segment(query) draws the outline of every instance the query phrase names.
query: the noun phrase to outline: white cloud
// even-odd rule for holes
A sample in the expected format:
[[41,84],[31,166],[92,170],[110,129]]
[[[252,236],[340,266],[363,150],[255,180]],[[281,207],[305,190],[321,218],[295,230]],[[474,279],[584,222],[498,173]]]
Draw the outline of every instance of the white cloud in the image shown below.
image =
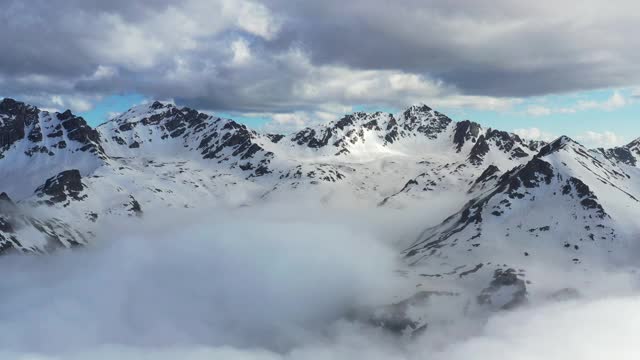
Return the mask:
[[584,145],[588,147],[601,147],[608,148],[623,145],[625,142],[625,138],[620,135],[610,131],[599,132],[591,131],[588,131],[576,136],[576,139]]
[[615,91],[608,99],[600,102],[596,101],[579,101],[576,106],[576,109],[581,110],[589,110],[594,109],[598,110],[611,111],[625,106],[629,104],[629,100],[622,95],[619,91]]
[[250,47],[248,42],[244,39],[241,38],[236,40],[231,43],[232,58],[231,63],[236,66],[246,65],[250,61],[252,56]]
[[535,128],[522,128],[513,130],[513,134],[514,133],[521,137],[525,139],[532,140],[547,141],[551,141],[557,138],[557,136],[553,134],[546,132],[534,127]]
[[[604,359],[635,360],[640,350],[636,337],[640,330],[640,297],[628,294],[634,275],[614,274],[592,266],[588,275],[594,289],[579,287],[584,299],[555,303],[533,296],[528,307],[469,318],[453,307],[441,306],[443,322],[432,322],[425,333],[410,339],[393,338],[365,324],[353,323],[343,318],[355,306],[375,305],[382,301],[397,301],[400,290],[414,290],[399,286],[405,277],[395,275],[397,257],[386,236],[393,232],[384,226],[390,210],[376,209],[377,217],[359,210],[343,213],[330,210],[292,209],[290,200],[285,208],[268,206],[192,213],[176,218],[176,213],[161,213],[154,209],[135,232],[128,221],[120,221],[115,228],[127,235],[112,232],[94,247],[58,253],[45,257],[6,256],[0,264],[0,286],[4,291],[3,305],[0,309],[0,358],[12,359],[54,360],[109,359],[152,359],[313,360],[328,359],[417,360],[426,357],[436,360],[496,359],[525,360]],[[425,213],[411,215],[424,222]],[[432,281],[424,278],[425,288]],[[179,222],[179,228],[168,229]]]
[[[575,140],[589,148],[595,148],[600,147],[609,148],[626,144],[625,137],[610,131],[599,132],[593,131],[587,131],[574,136]],[[525,139],[547,141],[547,142],[555,140],[559,135],[547,132],[535,127],[530,128],[521,128],[513,130],[514,133]]]
[[532,105],[534,106],[529,106],[526,111],[528,115],[537,116],[546,116],[551,114],[553,109],[539,105]]
[[276,17],[266,6],[257,2],[248,1],[226,0],[223,3],[223,12],[228,12],[233,14],[237,24],[241,28],[255,35],[260,36],[268,40],[272,40],[280,29],[281,24],[281,20]]
[[346,114],[354,110],[350,107],[344,107],[339,106],[335,107],[325,107],[325,110],[313,111],[301,111],[286,113],[243,113],[242,116],[248,117],[269,119],[268,123],[264,124],[263,130],[267,132],[280,133],[288,133],[296,131],[302,128],[326,123],[337,120]]
[[439,81],[417,74],[394,70],[359,70],[337,65],[323,65],[319,66],[312,64],[309,54],[297,49],[278,57],[280,61],[288,66],[293,74],[301,74],[293,81],[291,97],[303,99],[310,104],[324,104],[337,103],[345,106],[357,104],[361,105],[372,104],[398,108],[421,103],[425,103],[435,107],[458,108],[471,108],[475,109],[505,111],[521,101],[520,99],[483,96],[462,95],[456,90]]
[[90,78],[91,79],[96,80],[100,80],[112,78],[118,74],[118,70],[114,67],[110,66],[99,65],[94,73]]
[[48,99],[48,103],[54,108],[59,109],[70,109],[74,112],[83,112],[88,111],[92,109],[94,105],[93,101],[95,101],[98,99],[90,99],[82,97],[62,95],[54,95]]
[[194,0],[187,0],[145,12],[146,16],[133,21],[117,13],[105,12],[90,18],[71,18],[67,20],[81,26],[101,27],[101,32],[88,34],[80,39],[102,61],[134,71],[149,70],[156,66],[165,65],[174,61],[176,57],[184,57],[198,51],[205,50],[214,39],[226,31],[242,30],[252,35],[268,40],[273,39],[280,29],[279,22],[269,9],[260,3],[244,0],[214,0],[210,1]]
[[279,125],[303,126],[308,123],[311,117],[307,114],[303,113],[291,113],[287,114],[274,114],[272,117],[273,122]]
[[532,116],[546,116],[554,114],[572,114],[581,111],[595,110],[608,111],[612,111],[626,106],[630,104],[631,100],[627,98],[619,91],[614,91],[610,97],[603,101],[585,100],[580,100],[570,106],[562,107],[552,107],[536,104],[528,106],[525,113]]
[[118,116],[122,114],[121,112],[108,112],[106,115],[106,119],[109,120],[113,119]]

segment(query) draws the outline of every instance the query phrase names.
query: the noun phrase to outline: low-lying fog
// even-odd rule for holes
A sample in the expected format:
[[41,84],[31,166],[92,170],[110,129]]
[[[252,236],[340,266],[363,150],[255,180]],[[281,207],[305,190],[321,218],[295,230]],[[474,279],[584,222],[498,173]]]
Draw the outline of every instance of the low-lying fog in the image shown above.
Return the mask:
[[142,222],[105,223],[94,246],[47,256],[8,256],[0,259],[0,357],[8,359],[267,359],[466,359],[637,359],[640,349],[636,338],[640,331],[640,296],[635,295],[634,280],[622,281],[618,289],[575,300],[556,303],[532,303],[518,310],[497,313],[486,319],[468,319],[460,313],[445,314],[452,320],[449,326],[430,329],[414,339],[399,338],[361,322],[352,322],[347,315],[355,309],[392,303],[412,286],[398,273],[404,266],[398,253],[416,233],[437,220],[439,213],[425,210],[334,210],[303,207],[296,209],[274,204],[249,208],[147,212]]

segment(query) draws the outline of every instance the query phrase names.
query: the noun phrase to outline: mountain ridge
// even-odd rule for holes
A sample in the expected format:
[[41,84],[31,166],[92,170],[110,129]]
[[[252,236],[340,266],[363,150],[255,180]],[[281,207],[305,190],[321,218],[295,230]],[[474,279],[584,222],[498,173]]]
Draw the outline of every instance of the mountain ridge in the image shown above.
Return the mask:
[[[298,193],[325,205],[382,206],[397,209],[446,200],[454,214],[443,214],[443,223],[425,231],[405,253],[413,264],[418,253],[432,250],[433,246],[455,240],[448,232],[463,233],[480,225],[498,228],[502,225],[490,225],[494,218],[522,217],[524,213],[556,203],[575,217],[571,222],[577,226],[580,218],[614,222],[603,225],[617,235],[617,220],[625,218],[624,211],[607,198],[616,198],[622,205],[634,207],[640,196],[639,174],[635,142],[613,149],[587,149],[564,135],[549,143],[529,140],[508,132],[487,128],[468,120],[457,122],[425,105],[412,106],[397,114],[357,112],[328,123],[305,128],[291,134],[269,134],[256,131],[236,122],[175,105],[154,102],[137,106],[94,128],[70,112],[51,113],[11,99],[3,99],[0,103],[0,172],[6,175],[0,186],[24,212],[33,209],[52,212],[61,222],[73,224],[80,244],[90,242],[91,230],[105,219],[145,215],[148,207],[203,207],[213,203],[252,204]],[[589,236],[611,238],[613,233],[598,235],[581,224],[575,234],[584,241]],[[504,231],[501,236],[525,236],[530,228]],[[43,249],[24,240],[16,248],[26,251]],[[469,235],[474,245],[483,239],[482,230]],[[541,223],[534,228],[551,228],[553,224]],[[508,215],[517,206],[519,215]]]

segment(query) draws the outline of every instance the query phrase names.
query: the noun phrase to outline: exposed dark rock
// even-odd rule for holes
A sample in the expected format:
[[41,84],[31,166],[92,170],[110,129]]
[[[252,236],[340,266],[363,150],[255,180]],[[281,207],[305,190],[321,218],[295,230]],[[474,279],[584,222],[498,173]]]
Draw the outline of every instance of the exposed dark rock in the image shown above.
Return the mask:
[[[420,106],[412,106],[403,113],[405,120],[403,128],[408,131],[416,131],[425,135],[427,138],[434,139],[448,127],[452,120],[446,116],[436,111],[434,111],[429,107],[425,105]],[[424,121],[424,119],[428,119],[428,121]]]
[[462,278],[471,274],[475,273],[481,269],[482,267],[483,269],[484,264],[480,263],[481,264],[478,264],[473,268],[469,270],[462,272],[459,275],[459,277]]
[[571,176],[567,181],[562,190],[563,195],[568,195],[571,193],[571,189],[574,189],[576,194],[578,198],[581,198],[580,204],[586,209],[596,210],[596,214],[600,219],[604,218],[608,216],[599,202],[596,196],[585,183],[578,179]]
[[509,268],[505,270],[499,269],[495,270],[492,281],[488,287],[482,290],[481,294],[477,298],[478,304],[488,306],[496,310],[510,310],[527,302],[527,291],[525,281],[519,278],[514,269]]
[[129,131],[133,130],[134,126],[132,123],[127,123],[129,122],[125,123],[124,123],[119,126],[118,129],[123,132]]
[[65,149],[67,147],[67,143],[66,142],[62,140],[52,146],[55,148],[62,149]]
[[517,147],[513,149],[511,153],[512,157],[517,158],[524,158],[530,156],[522,149],[523,148]]
[[152,109],[157,110],[163,108],[165,105],[158,101],[154,101],[154,103],[149,107]]
[[71,200],[82,201],[88,196],[82,194],[84,187],[81,180],[82,178],[79,171],[74,169],[75,170],[70,170],[64,171],[53,177],[46,180],[44,184],[36,189],[36,195],[40,198],[48,197],[43,202],[50,205],[67,202]]
[[[17,141],[25,138],[25,127],[29,127],[38,123],[38,115],[40,111],[34,107],[18,101],[8,98],[4,98],[0,103],[0,153],[8,148]],[[33,136],[38,137],[35,133]]]
[[129,197],[130,199],[129,205],[128,203],[129,208],[128,210],[133,213],[133,215],[140,217],[143,215],[143,211],[140,204],[134,197],[130,195]]
[[388,131],[394,129],[392,128],[397,127],[397,121],[391,114],[390,119],[388,122],[386,130]]
[[484,157],[490,150],[489,144],[488,144],[485,136],[481,135],[477,140],[475,144],[472,148],[469,154],[469,161],[474,165],[479,165],[483,163]]
[[342,130],[344,130],[345,127],[350,126],[354,124],[354,115],[347,115],[343,117],[343,118],[336,122],[335,127],[336,128]]
[[561,136],[561,137],[548,144],[541,148],[539,152],[535,157],[543,157],[560,150],[566,147],[568,144],[575,143],[573,140],[566,136]]
[[[333,135],[330,128],[324,128],[320,134],[316,134],[316,131],[313,129],[305,129],[301,131],[294,135],[293,140],[295,142],[299,145],[303,145],[305,144],[310,148],[317,149],[328,145],[329,141]],[[315,136],[319,135],[319,137]]]
[[553,169],[549,163],[536,157],[530,161],[523,167],[517,168],[513,171],[505,173],[501,178],[499,184],[500,191],[507,190],[508,193],[512,194],[523,186],[526,188],[535,188],[539,186],[541,181],[549,185],[554,175]]
[[125,145],[127,144],[125,140],[122,138],[118,136],[113,136],[112,139],[114,141],[119,145]]
[[496,179],[499,178],[495,175],[501,171],[498,167],[494,165],[490,165],[490,166],[486,168],[480,176],[475,180],[474,184],[479,184],[488,181],[492,179]]
[[42,141],[43,137],[40,125],[39,123],[35,123],[30,131],[28,135],[28,139],[32,142],[38,142]]
[[388,143],[393,143],[398,137],[398,132],[395,128],[389,132],[385,135],[385,141]]
[[457,151],[460,152],[465,143],[470,140],[475,141],[479,135],[481,127],[478,123],[472,122],[468,120],[465,120],[457,123],[454,134],[453,141],[456,146]]
[[278,134],[267,134],[267,136],[273,143],[277,143],[285,137],[284,135]]
[[631,166],[637,166],[637,159],[629,147],[617,147],[615,148],[606,150],[604,149],[597,149],[606,157],[618,161]]
[[68,139],[84,144],[80,149],[80,151],[87,151],[103,155],[104,151],[102,147],[98,131],[90,127],[82,117],[75,116],[68,110],[63,113],[56,116],[61,121],[62,127],[66,130]]
[[98,214],[94,212],[90,212],[86,214],[88,220],[95,223],[98,219]]

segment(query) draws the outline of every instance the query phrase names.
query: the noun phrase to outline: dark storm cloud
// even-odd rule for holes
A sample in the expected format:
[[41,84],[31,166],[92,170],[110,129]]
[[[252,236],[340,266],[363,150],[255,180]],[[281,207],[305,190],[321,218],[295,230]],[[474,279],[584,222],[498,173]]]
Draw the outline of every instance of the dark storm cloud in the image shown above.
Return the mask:
[[209,109],[260,112],[285,112],[317,109],[324,106],[369,103],[397,105],[415,101],[440,99],[450,104],[464,106],[517,97],[637,84],[640,71],[639,41],[633,35],[637,27],[639,6],[633,1],[618,1],[615,7],[601,0],[516,2],[512,1],[438,1],[328,0],[320,2],[279,0],[247,1],[221,0],[150,0],[138,1],[58,0],[0,0],[0,95],[39,98],[44,105],[51,96],[86,98],[114,93],[139,92],[151,98],[173,98],[188,105]]
[[289,26],[284,29],[282,38],[306,44],[316,63],[343,63],[356,68],[377,69],[402,69],[409,72],[426,73],[456,86],[465,93],[500,96],[524,96],[629,84],[637,81],[639,53],[632,48],[639,46],[637,38],[630,36],[638,21],[636,3],[624,1],[613,7],[601,1],[574,2],[540,1],[535,2],[493,1],[413,1],[391,2],[380,0],[370,0],[307,2],[291,7],[288,1],[268,0],[272,8],[289,12]]

